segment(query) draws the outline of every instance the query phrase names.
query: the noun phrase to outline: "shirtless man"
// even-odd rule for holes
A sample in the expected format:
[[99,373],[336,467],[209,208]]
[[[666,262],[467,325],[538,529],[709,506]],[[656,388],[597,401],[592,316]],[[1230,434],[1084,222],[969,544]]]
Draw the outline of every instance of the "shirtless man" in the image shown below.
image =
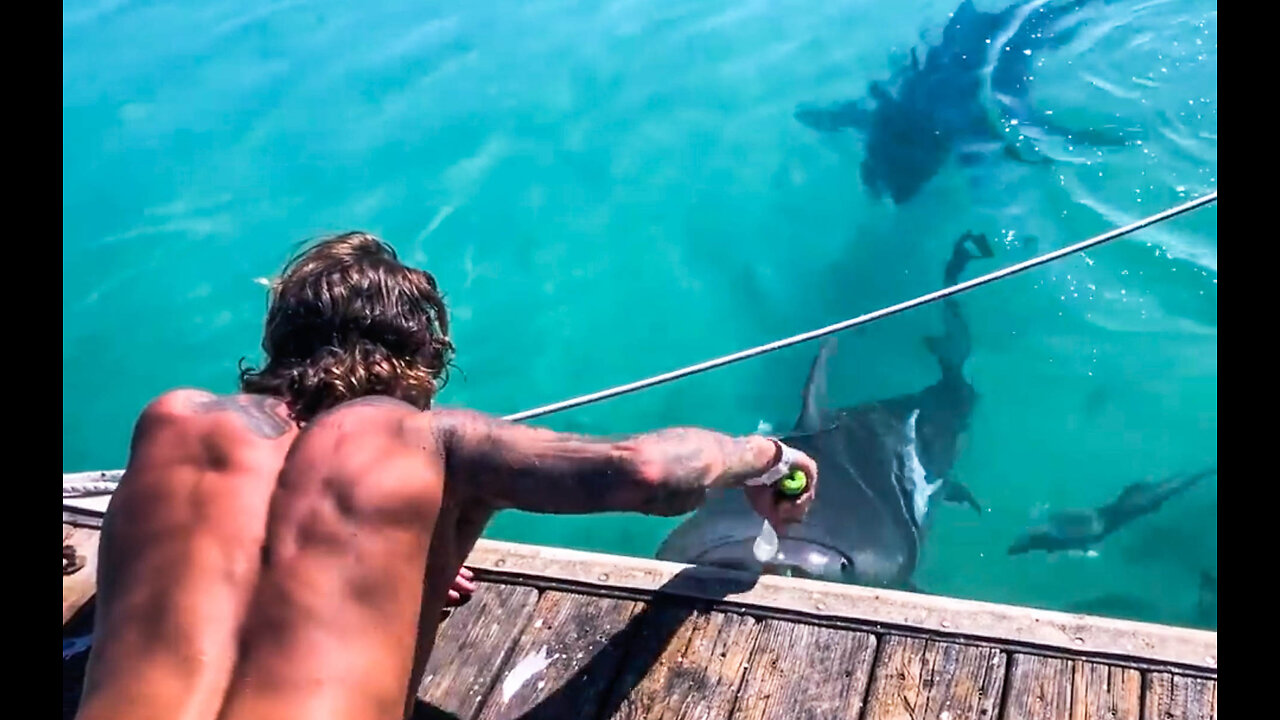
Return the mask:
[[669,429],[622,439],[592,438],[521,426],[466,410],[428,410],[452,354],[444,305],[431,274],[399,264],[392,249],[368,234],[351,233],[324,240],[293,260],[273,287],[264,336],[265,367],[242,370],[241,395],[219,396],[196,390],[173,390],[150,402],[136,424],[126,470],[102,528],[95,639],[79,719],[184,720],[315,717],[356,720],[407,717],[432,647],[443,606],[472,588],[458,569],[494,512],[505,507],[547,513],[637,512],[665,516],[692,511],[712,487],[743,486],[753,506],[776,527],[801,520],[811,502],[816,482],[797,501],[779,501],[768,483],[793,467],[817,477],[813,460],[763,436],[733,437],[694,428]]

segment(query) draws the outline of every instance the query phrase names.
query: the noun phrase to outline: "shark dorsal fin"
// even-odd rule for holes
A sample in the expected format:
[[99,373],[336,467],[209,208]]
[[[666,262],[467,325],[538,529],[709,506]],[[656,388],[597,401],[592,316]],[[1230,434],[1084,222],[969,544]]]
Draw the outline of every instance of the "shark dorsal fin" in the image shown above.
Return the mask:
[[795,428],[798,432],[815,432],[824,428],[828,423],[828,416],[824,408],[827,406],[827,368],[828,360],[835,350],[836,342],[834,337],[828,337],[823,342],[812,364],[803,392],[802,409]]

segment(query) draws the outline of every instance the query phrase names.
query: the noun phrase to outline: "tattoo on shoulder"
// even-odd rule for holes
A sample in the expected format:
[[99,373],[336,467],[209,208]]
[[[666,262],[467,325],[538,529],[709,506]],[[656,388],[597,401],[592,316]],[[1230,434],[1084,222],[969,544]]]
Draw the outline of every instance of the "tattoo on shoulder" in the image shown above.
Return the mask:
[[236,395],[224,396],[210,395],[193,401],[193,407],[197,412],[206,413],[229,412],[234,413],[246,427],[260,437],[274,439],[283,436],[291,427],[291,423],[284,419],[278,411],[284,404],[276,398],[258,395]]

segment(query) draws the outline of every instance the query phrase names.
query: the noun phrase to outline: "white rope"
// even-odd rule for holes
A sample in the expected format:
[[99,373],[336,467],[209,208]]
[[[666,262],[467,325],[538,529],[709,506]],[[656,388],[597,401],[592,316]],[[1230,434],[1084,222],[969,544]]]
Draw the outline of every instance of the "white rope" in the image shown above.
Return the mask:
[[121,469],[110,471],[96,471],[73,473],[64,473],[64,498],[111,494],[115,489],[123,473]]
[[773,342],[638,381],[507,416],[507,420],[518,421],[562,411],[676,380],[848,329],[949,297],[1124,236],[1146,227],[1216,201],[1218,192],[1214,190],[1209,194],[1090,239],[934,292],[854,318]]
[[113,493],[118,484],[118,481],[106,482],[72,484],[64,484],[64,497],[77,497],[109,494]]
[[[1217,201],[1218,192],[1214,190],[1208,194],[1081,242],[943,289],[854,318],[745,350],[627,384],[505,416],[508,421],[519,421],[563,411],[669,382],[865,324],[949,297],[1110,241]],[[64,497],[71,496],[86,487],[90,493],[111,492],[124,471],[116,470],[64,474]]]

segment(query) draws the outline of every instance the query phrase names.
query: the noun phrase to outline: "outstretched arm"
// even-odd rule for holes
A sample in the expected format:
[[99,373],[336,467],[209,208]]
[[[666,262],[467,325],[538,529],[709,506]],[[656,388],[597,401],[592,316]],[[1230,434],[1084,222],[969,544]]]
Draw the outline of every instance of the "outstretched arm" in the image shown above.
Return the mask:
[[[496,507],[547,513],[585,513],[607,511],[631,511],[664,516],[683,514],[699,506],[710,488],[739,486],[770,471],[781,459],[780,445],[762,436],[733,437],[698,428],[673,428],[616,440],[563,433],[511,423],[475,412],[462,410],[432,411],[433,425],[444,451],[447,476],[465,483],[470,491]],[[810,489],[794,503],[772,503],[771,487],[748,487],[748,494],[758,511],[777,524],[801,520],[815,485],[810,481]],[[801,454],[794,463],[816,481],[816,465]]]

